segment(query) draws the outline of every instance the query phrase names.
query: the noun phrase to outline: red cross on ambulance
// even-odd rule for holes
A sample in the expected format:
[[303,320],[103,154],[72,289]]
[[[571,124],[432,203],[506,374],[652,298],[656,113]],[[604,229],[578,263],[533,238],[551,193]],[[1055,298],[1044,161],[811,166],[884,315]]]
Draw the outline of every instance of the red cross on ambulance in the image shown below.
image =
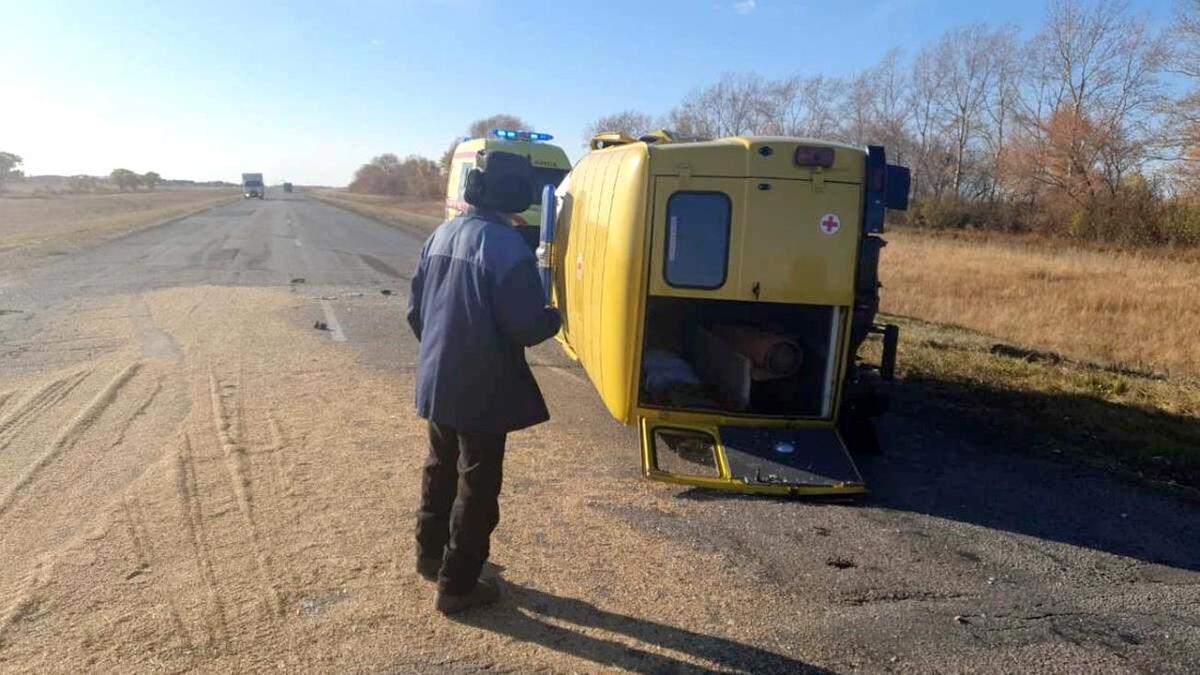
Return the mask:
[[821,231],[828,235],[834,234],[840,230],[840,218],[836,214],[828,213],[823,216],[820,222]]

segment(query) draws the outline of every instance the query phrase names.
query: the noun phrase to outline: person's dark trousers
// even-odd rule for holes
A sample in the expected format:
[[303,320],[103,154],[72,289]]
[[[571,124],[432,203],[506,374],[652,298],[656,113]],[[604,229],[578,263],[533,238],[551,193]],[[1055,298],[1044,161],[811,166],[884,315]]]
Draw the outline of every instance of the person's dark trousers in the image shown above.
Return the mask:
[[502,467],[506,437],[504,433],[477,433],[461,431],[429,422],[430,452],[423,471],[421,505],[418,513],[416,533],[418,557],[442,557],[443,561],[438,580],[440,591],[454,595],[466,594],[472,591],[490,552],[490,536],[499,521],[498,499],[502,482]]

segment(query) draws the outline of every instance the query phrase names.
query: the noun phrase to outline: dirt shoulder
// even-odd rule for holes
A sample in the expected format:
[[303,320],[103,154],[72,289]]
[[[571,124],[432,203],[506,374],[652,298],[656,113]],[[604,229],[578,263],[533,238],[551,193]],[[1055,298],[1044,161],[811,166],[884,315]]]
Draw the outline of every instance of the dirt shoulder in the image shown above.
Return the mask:
[[317,189],[304,193],[309,197],[340,207],[395,227],[403,229],[424,238],[445,220],[445,208],[441,201],[417,201],[409,199],[354,193],[343,190]]
[[0,194],[0,269],[11,272],[33,266],[49,257],[61,255],[158,223],[186,216],[237,199],[237,192],[226,189],[193,188],[134,193],[38,196],[11,194]]

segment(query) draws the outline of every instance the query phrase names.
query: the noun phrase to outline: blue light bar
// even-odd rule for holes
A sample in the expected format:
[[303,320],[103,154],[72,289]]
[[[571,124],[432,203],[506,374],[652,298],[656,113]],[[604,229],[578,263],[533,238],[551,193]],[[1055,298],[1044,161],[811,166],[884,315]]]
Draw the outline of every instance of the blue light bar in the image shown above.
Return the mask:
[[499,129],[493,129],[492,134],[497,137],[506,140],[516,140],[533,142],[548,141],[553,139],[552,135],[538,132],[522,131]]

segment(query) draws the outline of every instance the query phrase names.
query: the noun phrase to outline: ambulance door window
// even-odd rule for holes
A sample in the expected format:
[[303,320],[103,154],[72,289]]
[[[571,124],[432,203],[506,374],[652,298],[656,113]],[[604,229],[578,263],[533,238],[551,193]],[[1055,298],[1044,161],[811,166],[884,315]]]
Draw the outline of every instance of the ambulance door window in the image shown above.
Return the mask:
[[474,167],[473,163],[465,162],[461,166],[458,180],[457,199],[461,203],[464,199],[465,190],[466,184],[466,179],[468,174]]
[[675,287],[705,289],[716,289],[724,285],[727,276],[732,203],[728,195],[720,192],[675,192],[667,203],[667,219],[664,274],[667,283]]

